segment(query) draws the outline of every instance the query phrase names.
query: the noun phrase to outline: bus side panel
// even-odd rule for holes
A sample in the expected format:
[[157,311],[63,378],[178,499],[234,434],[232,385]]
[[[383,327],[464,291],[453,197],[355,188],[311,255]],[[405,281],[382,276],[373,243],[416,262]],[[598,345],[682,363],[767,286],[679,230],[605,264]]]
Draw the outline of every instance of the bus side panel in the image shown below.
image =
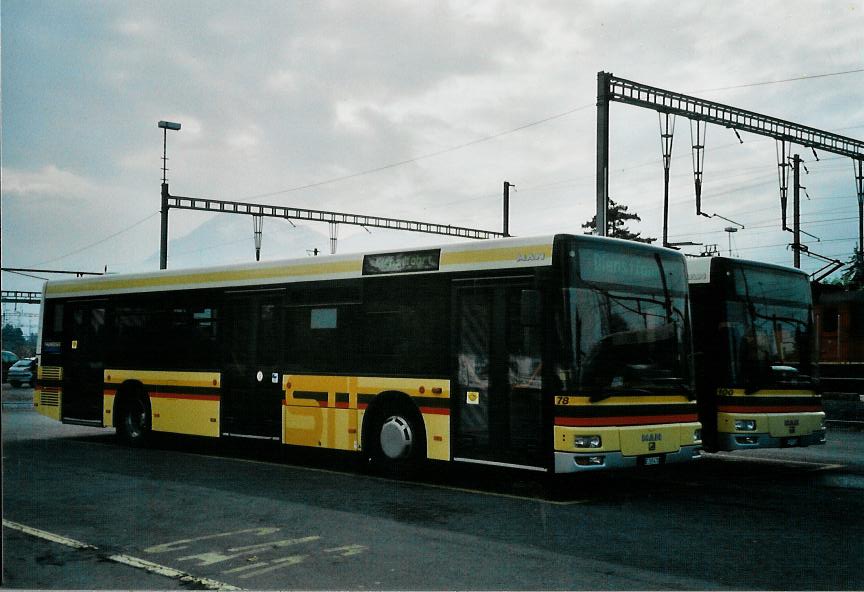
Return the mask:
[[282,441],[286,444],[354,451],[361,448],[360,427],[369,404],[382,392],[401,392],[411,396],[420,410],[425,426],[427,441],[427,457],[433,459],[450,460],[449,381],[438,379],[328,376],[316,375],[285,375],[282,382],[286,397],[283,406],[283,432]]
[[359,446],[357,428],[356,379],[340,376],[283,375],[283,388],[285,395],[283,407],[283,434],[282,441],[286,444],[347,450],[356,450]]
[[118,389],[124,382],[133,381],[141,384],[149,399],[152,417],[152,431],[213,437],[220,436],[220,397],[221,381],[220,374],[216,372],[187,372],[110,369],[104,371],[105,381],[103,393],[103,425],[113,426],[114,406]]

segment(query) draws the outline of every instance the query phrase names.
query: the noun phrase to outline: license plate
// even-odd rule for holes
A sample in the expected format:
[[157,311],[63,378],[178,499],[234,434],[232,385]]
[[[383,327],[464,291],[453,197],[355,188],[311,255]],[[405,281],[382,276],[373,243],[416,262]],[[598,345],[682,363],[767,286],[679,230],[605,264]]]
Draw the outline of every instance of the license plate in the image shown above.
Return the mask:
[[659,465],[661,461],[661,457],[657,456],[649,456],[643,458],[643,464],[646,466]]

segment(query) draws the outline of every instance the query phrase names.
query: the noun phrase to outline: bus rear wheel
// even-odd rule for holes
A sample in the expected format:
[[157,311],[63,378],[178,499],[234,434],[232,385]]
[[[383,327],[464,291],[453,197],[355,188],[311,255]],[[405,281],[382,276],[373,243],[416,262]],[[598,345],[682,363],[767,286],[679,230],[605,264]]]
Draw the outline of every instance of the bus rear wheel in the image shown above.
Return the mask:
[[135,447],[142,447],[148,442],[150,431],[150,408],[141,396],[130,396],[122,399],[115,416],[117,435],[120,442],[126,446]]

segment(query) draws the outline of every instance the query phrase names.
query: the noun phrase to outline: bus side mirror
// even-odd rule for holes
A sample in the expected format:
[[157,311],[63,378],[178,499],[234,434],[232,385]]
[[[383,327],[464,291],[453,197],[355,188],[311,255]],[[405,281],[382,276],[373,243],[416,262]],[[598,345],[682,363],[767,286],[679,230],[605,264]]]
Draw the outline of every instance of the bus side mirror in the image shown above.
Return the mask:
[[520,300],[520,322],[522,326],[529,327],[534,327],[540,325],[541,305],[540,292],[536,290],[522,290]]

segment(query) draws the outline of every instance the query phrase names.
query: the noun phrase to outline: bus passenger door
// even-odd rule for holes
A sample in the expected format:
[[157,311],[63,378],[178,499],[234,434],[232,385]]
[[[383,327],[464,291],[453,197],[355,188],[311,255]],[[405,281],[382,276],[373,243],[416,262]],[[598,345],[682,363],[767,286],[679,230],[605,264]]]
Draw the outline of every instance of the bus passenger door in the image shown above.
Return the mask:
[[221,432],[233,435],[279,438],[281,431],[282,402],[283,398],[282,381],[283,316],[284,312],[282,291],[231,293],[226,301],[225,346],[222,379]]
[[543,417],[541,378],[541,339],[538,326],[530,326],[524,322],[522,311],[523,292],[531,292],[526,284],[459,286],[464,282],[457,282],[455,290],[456,376],[454,395],[454,459],[489,464],[499,464],[529,468],[545,469],[548,463],[542,453]]
[[63,370],[63,390],[61,406],[61,416],[64,421],[84,423],[102,423],[103,405],[104,370],[106,309],[104,301],[83,301],[69,304],[65,323],[66,331],[66,338],[61,346],[64,353]]

